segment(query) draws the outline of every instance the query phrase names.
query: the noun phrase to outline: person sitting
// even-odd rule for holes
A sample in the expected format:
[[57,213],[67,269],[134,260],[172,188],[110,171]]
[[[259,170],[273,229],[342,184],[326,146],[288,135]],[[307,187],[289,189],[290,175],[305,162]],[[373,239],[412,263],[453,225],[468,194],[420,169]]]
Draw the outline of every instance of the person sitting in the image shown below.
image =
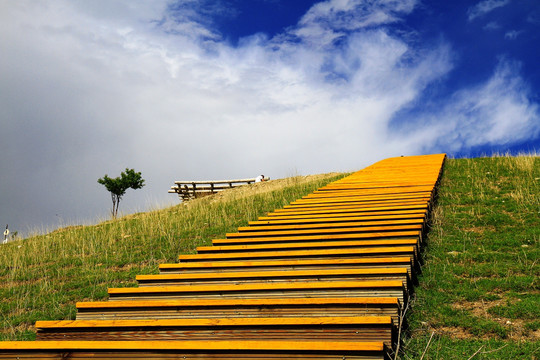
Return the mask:
[[264,182],[265,180],[265,179],[264,175],[258,175],[260,176],[256,177],[255,181],[256,183],[259,182]]

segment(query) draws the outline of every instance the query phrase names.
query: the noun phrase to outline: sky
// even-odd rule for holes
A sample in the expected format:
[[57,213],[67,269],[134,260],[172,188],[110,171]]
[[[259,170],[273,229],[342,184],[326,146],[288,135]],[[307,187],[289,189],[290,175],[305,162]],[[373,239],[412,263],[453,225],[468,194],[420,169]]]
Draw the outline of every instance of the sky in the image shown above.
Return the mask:
[[111,196],[96,180],[106,174],[114,178],[128,167],[140,171],[147,184],[142,190],[128,190],[120,204],[120,213],[144,211],[178,203],[177,196],[166,193],[175,180],[199,180],[245,178],[262,174],[273,178],[341,171],[355,171],[386,157],[444,152],[453,157],[470,157],[500,153],[534,152],[540,150],[540,2],[536,0],[325,0],[150,0],[0,0],[0,226],[22,233],[50,231],[60,226],[92,223],[110,218]]

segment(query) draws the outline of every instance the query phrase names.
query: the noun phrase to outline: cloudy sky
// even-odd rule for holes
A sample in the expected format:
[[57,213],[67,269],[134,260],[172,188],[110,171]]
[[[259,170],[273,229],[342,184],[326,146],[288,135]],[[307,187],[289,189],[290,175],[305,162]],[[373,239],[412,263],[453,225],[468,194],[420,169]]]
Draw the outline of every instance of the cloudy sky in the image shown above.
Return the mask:
[[151,0],[0,0],[0,227],[9,224],[12,231],[45,230],[68,224],[88,223],[109,217],[110,196],[96,180],[106,174],[116,176],[127,167],[141,171],[147,185],[141,190],[127,190],[119,211],[130,212],[178,202],[175,196],[166,192],[174,180],[186,180],[254,177],[261,173],[274,178],[303,174],[356,170],[388,156],[446,152],[454,156],[475,156],[494,152],[540,150],[540,3],[536,0],[431,1],[427,0]]

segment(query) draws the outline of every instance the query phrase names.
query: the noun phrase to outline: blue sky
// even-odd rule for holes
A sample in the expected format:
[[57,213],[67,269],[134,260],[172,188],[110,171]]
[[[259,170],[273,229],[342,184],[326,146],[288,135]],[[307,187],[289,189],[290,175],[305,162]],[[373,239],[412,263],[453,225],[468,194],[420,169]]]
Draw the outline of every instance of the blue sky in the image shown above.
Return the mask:
[[106,173],[114,177],[128,166],[142,172],[148,186],[126,195],[119,210],[129,212],[178,202],[167,190],[174,180],[254,177],[261,173],[274,178],[303,174],[357,170],[385,157],[444,152],[456,157],[538,150],[540,143],[540,2],[533,0],[433,1],[405,0],[330,0],[326,1],[288,0],[159,0],[31,1],[0,1],[0,85],[0,123],[2,130],[0,145],[0,221],[19,231],[44,230],[67,224],[91,222],[108,216],[110,197],[96,180]]

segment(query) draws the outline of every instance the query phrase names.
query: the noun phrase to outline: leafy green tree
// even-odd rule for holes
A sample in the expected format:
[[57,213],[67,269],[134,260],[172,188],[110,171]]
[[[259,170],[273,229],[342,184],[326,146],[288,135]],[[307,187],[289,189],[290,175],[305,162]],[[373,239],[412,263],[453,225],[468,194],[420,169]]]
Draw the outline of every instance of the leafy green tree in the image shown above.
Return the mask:
[[98,179],[98,183],[103,184],[111,194],[112,202],[113,203],[112,210],[112,214],[113,218],[116,218],[120,201],[122,197],[125,193],[128,188],[137,189],[141,189],[144,185],[144,179],[142,179],[141,172],[135,172],[135,170],[126,168],[125,172],[121,172],[121,176],[114,178],[110,178],[107,174],[102,178]]

